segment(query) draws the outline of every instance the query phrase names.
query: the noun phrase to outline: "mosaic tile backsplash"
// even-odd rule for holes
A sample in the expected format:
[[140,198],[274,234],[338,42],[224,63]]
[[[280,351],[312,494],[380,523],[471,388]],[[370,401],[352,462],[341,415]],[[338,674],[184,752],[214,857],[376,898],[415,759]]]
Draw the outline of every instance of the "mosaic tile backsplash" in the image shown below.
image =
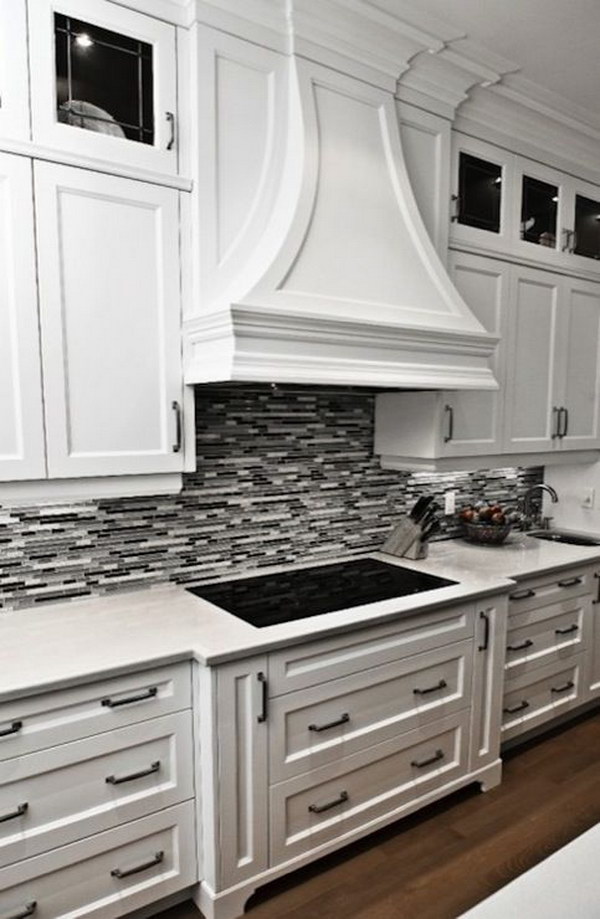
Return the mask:
[[[459,492],[457,507],[473,500],[513,501],[531,485],[543,480],[543,468],[486,470],[473,473],[432,474],[383,471],[372,451],[374,394],[362,390],[255,386],[229,385],[199,387],[196,392],[197,436],[197,471],[184,477],[184,487],[180,495],[78,502],[66,506],[0,507],[0,608],[5,610],[172,580],[181,583],[212,579],[266,565],[321,560],[331,555],[363,553],[380,547],[397,517],[409,509],[421,492],[441,496],[451,487]],[[457,520],[445,517],[442,535],[457,533]]]

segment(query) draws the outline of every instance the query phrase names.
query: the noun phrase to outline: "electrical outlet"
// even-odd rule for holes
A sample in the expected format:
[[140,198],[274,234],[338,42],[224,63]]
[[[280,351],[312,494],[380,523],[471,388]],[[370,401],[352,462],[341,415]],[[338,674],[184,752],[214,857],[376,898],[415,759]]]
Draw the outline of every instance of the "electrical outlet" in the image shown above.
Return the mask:
[[456,508],[456,491],[447,491],[444,496],[444,515],[454,515]]
[[595,488],[588,488],[583,491],[581,501],[581,507],[587,509],[593,509],[595,502]]

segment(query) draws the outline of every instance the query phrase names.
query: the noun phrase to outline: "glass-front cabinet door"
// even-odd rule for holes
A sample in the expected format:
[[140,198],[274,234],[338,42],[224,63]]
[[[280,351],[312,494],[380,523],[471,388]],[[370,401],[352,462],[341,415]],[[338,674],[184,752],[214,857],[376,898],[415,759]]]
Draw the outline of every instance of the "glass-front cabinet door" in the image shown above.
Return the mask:
[[172,174],[177,173],[176,118],[176,67],[175,28],[169,24],[103,0],[37,0],[29,6],[31,54],[36,65],[32,70],[32,108],[33,140],[43,145],[90,157],[119,162],[142,169]]
[[27,51],[27,23],[26,0],[0,0],[0,139],[29,140],[29,85]]
[[572,253],[590,259],[600,259],[600,189],[598,189],[598,201],[580,194],[575,194],[575,213],[574,236],[572,243]]
[[518,220],[513,229],[513,248],[521,257],[556,266],[563,261],[568,241],[568,234],[564,228],[570,192],[568,176],[533,160],[522,157],[515,157],[515,181],[516,207],[518,211]]

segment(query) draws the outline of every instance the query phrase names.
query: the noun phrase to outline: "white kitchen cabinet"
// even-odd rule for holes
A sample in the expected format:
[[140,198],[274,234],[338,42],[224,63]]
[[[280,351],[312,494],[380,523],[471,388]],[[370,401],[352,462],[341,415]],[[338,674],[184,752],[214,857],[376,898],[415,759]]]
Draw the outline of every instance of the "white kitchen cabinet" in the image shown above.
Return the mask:
[[588,698],[593,699],[600,697],[600,569],[593,572],[592,625],[589,634],[589,647],[587,653],[586,686]]
[[498,753],[498,739],[500,735],[507,618],[507,597],[494,598],[494,602],[479,609],[476,624],[476,642],[474,650],[474,663],[472,697],[472,717],[470,737],[470,758],[469,769],[474,772],[497,761]]
[[31,163],[28,159],[0,153],[0,479],[19,479],[40,478],[45,475],[45,455],[37,305]]
[[29,78],[27,52],[27,11],[26,0],[3,0],[0,4],[0,139],[19,140],[28,140],[30,132],[29,103]]
[[34,168],[48,469],[49,478],[116,475],[181,471],[183,467],[181,420],[182,380],[180,346],[180,321],[178,192],[172,189],[38,161]]
[[556,359],[561,389],[560,403],[563,407],[562,425],[558,442],[561,450],[594,449],[600,448],[600,284],[574,278],[564,277],[562,285],[561,323],[556,350]]
[[174,26],[107,0],[36,0],[29,4],[29,48],[31,61],[35,63],[31,70],[32,139],[35,143],[49,149],[79,155],[83,161],[97,159],[170,175],[177,174],[177,137],[176,35]]

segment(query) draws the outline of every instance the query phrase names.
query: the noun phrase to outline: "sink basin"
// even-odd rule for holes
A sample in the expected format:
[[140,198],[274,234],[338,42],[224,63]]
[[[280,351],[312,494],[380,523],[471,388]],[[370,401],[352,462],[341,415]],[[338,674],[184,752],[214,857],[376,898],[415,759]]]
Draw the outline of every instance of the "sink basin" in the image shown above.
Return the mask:
[[538,531],[532,531],[526,534],[538,539],[578,546],[590,546],[588,547],[600,546],[600,539],[557,530],[542,530]]

